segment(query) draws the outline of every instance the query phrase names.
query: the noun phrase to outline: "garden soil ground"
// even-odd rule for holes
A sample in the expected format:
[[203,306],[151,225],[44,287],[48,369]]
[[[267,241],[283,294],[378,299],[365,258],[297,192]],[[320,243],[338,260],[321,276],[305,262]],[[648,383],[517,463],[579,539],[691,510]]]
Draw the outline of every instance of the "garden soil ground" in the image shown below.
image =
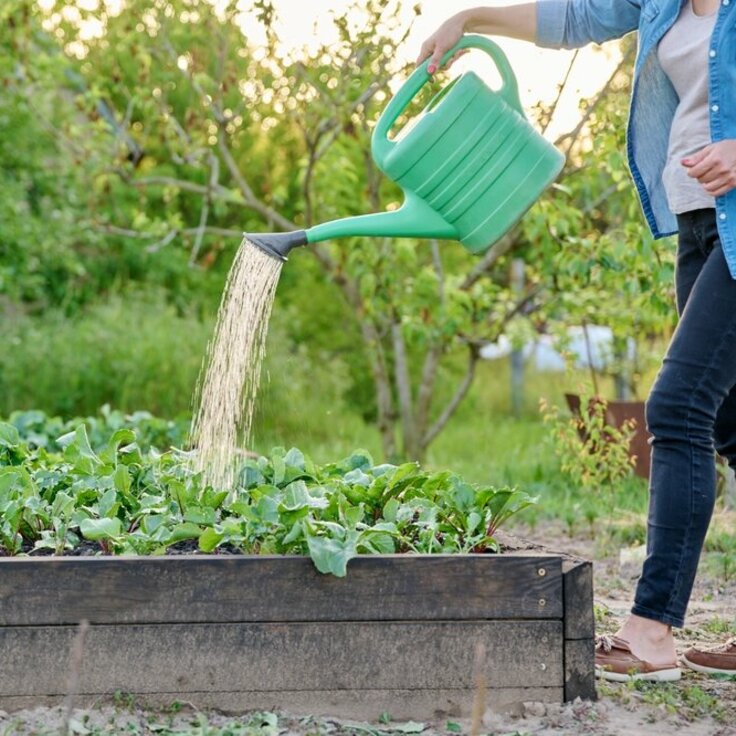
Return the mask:
[[[664,686],[602,685],[598,702],[577,702],[562,706],[528,702],[518,714],[485,713],[480,733],[502,736],[649,736],[736,736],[736,681],[717,680],[684,670],[682,682]],[[701,566],[686,628],[676,632],[678,651],[682,652],[693,643],[716,643],[736,634],[736,575],[727,580],[716,559],[706,559]],[[470,732],[470,721],[442,718],[428,712],[422,727],[415,724],[352,723],[336,719],[280,714],[277,728],[269,730],[271,735],[292,736],[348,736],[382,736],[389,733],[421,733],[427,736]],[[640,562],[626,553],[614,550],[595,564],[595,593],[598,610],[598,631],[612,632],[627,613]],[[182,729],[204,715],[186,705],[175,715],[108,704],[93,711],[75,712],[75,720],[80,723],[87,715],[86,733],[146,734],[168,732],[160,727],[165,724]],[[40,734],[58,734],[63,715],[61,708],[39,708],[11,714],[0,713],[0,736]],[[556,550],[563,550],[588,558],[594,557],[594,541],[585,537],[570,538],[556,525],[546,524],[533,530],[517,530],[522,536]],[[240,720],[237,716],[206,713],[210,728]],[[209,733],[227,733],[216,729]],[[193,730],[197,735],[208,731]]]

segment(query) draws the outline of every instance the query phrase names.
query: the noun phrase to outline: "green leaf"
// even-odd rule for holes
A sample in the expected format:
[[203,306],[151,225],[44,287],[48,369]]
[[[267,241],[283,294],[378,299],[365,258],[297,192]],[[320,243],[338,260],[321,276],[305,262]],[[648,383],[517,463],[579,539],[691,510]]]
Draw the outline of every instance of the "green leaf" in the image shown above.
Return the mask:
[[214,525],[216,521],[216,512],[214,508],[197,506],[190,506],[186,511],[183,517],[185,522],[191,522],[195,524],[200,524],[210,526]]
[[101,517],[114,517],[119,506],[117,502],[117,493],[115,488],[111,488],[103,494],[103,495],[100,499],[98,506],[98,512]]
[[135,444],[136,438],[135,433],[130,429],[122,428],[115,431],[109,439],[105,448],[100,454],[100,458],[106,463],[110,464],[114,464],[116,460],[119,448],[123,445]]
[[273,484],[277,486],[283,483],[286,475],[286,465],[283,458],[279,455],[275,455],[272,457],[273,475]]
[[421,733],[427,728],[426,724],[412,721],[408,721],[410,722],[395,724],[391,724],[391,731],[406,734],[416,734]]
[[84,538],[93,541],[97,541],[105,539],[113,539],[119,537],[122,532],[122,525],[120,520],[116,518],[104,518],[100,519],[85,519],[80,524],[80,532]]
[[17,447],[20,443],[20,436],[16,427],[10,424],[0,422],[0,447],[5,447],[11,449]]
[[183,541],[188,539],[199,538],[203,531],[200,527],[192,523],[182,523],[177,525],[173,528],[171,533],[170,542],[174,542]]
[[365,450],[357,450],[350,455],[350,456],[339,463],[340,467],[344,468],[346,472],[351,470],[358,469],[367,470],[371,468],[374,464],[373,460],[369,452]]
[[296,448],[291,448],[286,454],[283,459],[285,465],[290,468],[293,468],[299,471],[304,472],[306,468],[306,463],[304,454]]
[[200,550],[207,553],[212,552],[222,540],[225,536],[224,533],[216,531],[214,528],[208,528],[203,531],[199,537],[198,545]]
[[395,498],[391,498],[385,503],[383,510],[383,518],[390,522],[396,522],[399,509],[400,505],[399,501]]
[[76,502],[75,498],[62,491],[55,496],[51,511],[54,517],[58,517],[64,519],[70,516],[74,510]]
[[148,535],[152,535],[167,521],[169,517],[163,514],[149,514],[142,517],[140,525],[142,531]]
[[481,516],[477,512],[473,511],[467,516],[466,521],[466,531],[468,535],[472,535],[478,528],[483,520]]
[[282,540],[282,544],[286,547],[294,543],[303,536],[303,527],[301,521],[296,521],[293,525],[289,531]]
[[91,475],[98,466],[102,464],[100,459],[91,448],[85,425],[80,423],[73,433],[70,440],[68,434],[56,441],[64,447],[64,458],[73,464],[75,470],[79,472]]
[[345,534],[345,539],[322,536],[315,536],[310,533],[306,534],[309,553],[318,571],[324,574],[332,574],[338,577],[345,577],[347,570],[347,562],[357,555],[356,545],[359,535],[357,531],[351,530]]
[[417,463],[413,462],[411,463],[406,463],[398,466],[390,477],[389,486],[392,491],[397,490],[402,482],[417,474],[418,468]]
[[129,493],[132,482],[128,468],[124,465],[121,464],[116,467],[115,473],[113,475],[113,481],[116,489],[125,496]]
[[291,483],[286,489],[280,505],[280,509],[288,511],[295,511],[309,506],[310,500],[310,496],[305,483],[300,480]]

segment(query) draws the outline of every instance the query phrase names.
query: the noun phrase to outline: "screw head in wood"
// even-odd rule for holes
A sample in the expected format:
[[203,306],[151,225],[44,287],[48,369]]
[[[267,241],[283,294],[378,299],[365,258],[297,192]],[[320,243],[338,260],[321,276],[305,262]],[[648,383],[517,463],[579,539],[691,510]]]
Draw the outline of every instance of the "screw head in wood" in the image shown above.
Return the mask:
[[540,607],[544,607],[546,604],[546,599],[542,598],[541,598],[538,603]]
[[545,568],[541,568],[538,570],[538,574],[541,578],[542,577],[546,576],[547,572]]
[[542,663],[540,666],[541,670],[544,671],[548,668],[547,667],[546,663]]

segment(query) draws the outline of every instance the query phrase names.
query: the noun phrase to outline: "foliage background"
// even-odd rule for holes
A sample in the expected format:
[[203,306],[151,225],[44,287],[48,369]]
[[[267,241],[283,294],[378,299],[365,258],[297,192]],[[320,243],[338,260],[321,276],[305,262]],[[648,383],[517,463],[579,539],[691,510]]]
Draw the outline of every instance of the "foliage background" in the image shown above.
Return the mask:
[[[274,6],[265,0],[251,3],[245,15],[237,3],[224,3],[217,12],[206,0],[126,0],[120,13],[72,0],[44,10],[30,0],[8,0],[0,10],[0,177],[0,341],[0,414],[30,407],[65,416],[95,413],[105,403],[126,411],[145,409],[164,417],[185,416],[227,271],[243,230],[279,229],[382,208],[398,200],[398,190],[379,175],[367,154],[372,125],[388,97],[390,80],[406,73],[394,59],[404,36],[397,0],[356,0],[357,18],[337,15],[338,41],[317,51],[281,53],[273,28]],[[633,48],[629,38],[622,42],[624,60],[596,99],[581,101],[581,125],[556,142],[569,156],[562,179],[489,258],[480,262],[457,247],[416,242],[348,240],[313,253],[295,253],[279,285],[256,435],[256,445],[297,444],[323,460],[358,443],[387,458],[414,457],[441,464],[468,464],[471,479],[515,463],[520,454],[539,445],[537,398],[575,387],[580,377],[528,376],[522,416],[510,417],[507,364],[477,361],[478,346],[504,332],[519,340],[541,329],[554,332],[584,321],[612,326],[620,343],[630,336],[654,350],[654,361],[627,367],[620,375],[644,397],[665,337],[672,326],[672,243],[652,241],[641,217],[624,162],[624,135]],[[510,284],[510,261],[520,256],[526,263],[526,284],[521,295]],[[455,397],[461,399],[431,443],[422,440]],[[529,113],[543,130],[555,110],[539,106]],[[250,44],[248,31],[255,23],[265,31],[266,46]],[[81,30],[91,17],[101,22],[104,33],[91,38]],[[425,386],[430,398],[424,418],[417,406]],[[436,374],[426,382],[428,364]]]

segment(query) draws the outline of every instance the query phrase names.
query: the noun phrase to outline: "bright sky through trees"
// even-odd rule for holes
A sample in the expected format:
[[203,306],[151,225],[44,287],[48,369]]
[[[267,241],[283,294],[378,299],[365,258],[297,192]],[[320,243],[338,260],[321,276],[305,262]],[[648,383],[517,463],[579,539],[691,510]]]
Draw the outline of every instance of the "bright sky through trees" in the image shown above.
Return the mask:
[[[556,87],[564,77],[574,52],[540,49],[529,43],[497,37],[498,42],[507,54],[517,76],[522,103],[528,108],[538,100],[551,101],[556,96]],[[575,126],[580,99],[595,95],[620,58],[616,46],[590,47],[580,50],[571,75],[568,93],[561,100],[555,119],[546,134],[550,139]],[[310,39],[329,40],[334,33],[331,23],[331,11],[341,11],[355,0],[273,0],[279,19],[277,26],[282,44],[287,49],[309,45]],[[478,0],[456,0],[452,4],[442,0],[428,0],[418,3],[422,12],[402,50],[405,59],[414,60],[422,43],[450,13],[479,4]],[[77,0],[67,3],[56,0],[38,0],[40,6],[64,13],[75,12],[74,5],[93,11],[103,3],[114,15],[123,8],[126,0]],[[472,68],[490,79],[494,77],[492,63],[483,59],[478,52],[464,57],[457,65],[458,70]],[[99,35],[103,30],[103,24],[85,21],[81,37]],[[254,44],[260,42],[259,34],[251,29],[256,25],[244,21],[244,32]],[[406,0],[404,10],[405,22],[410,23],[414,1]],[[251,0],[241,0],[241,6],[246,13],[252,6]],[[513,4],[519,0],[492,0],[495,5]],[[217,5],[224,0],[212,0]]]
[[[540,49],[530,43],[502,38],[495,39],[507,54],[517,77],[522,102],[527,108],[539,100],[548,101],[554,99],[557,84],[563,79],[572,57],[573,51]],[[580,98],[594,97],[620,58],[617,47],[610,45],[606,47],[589,47],[580,51],[570,78],[571,83],[569,92],[561,102],[555,120],[547,135],[552,137],[573,127],[578,118],[577,112]],[[330,11],[340,10],[350,4],[350,0],[311,0],[307,3],[302,0],[273,0],[280,17],[281,41],[288,46],[299,46],[307,42],[313,33],[330,37]],[[427,0],[419,3],[422,12],[403,50],[406,59],[414,59],[423,41],[450,14],[462,9],[479,5],[478,0],[459,0],[449,3],[444,0]],[[480,59],[480,51],[465,57],[458,62],[457,69],[472,68],[481,73],[492,74],[491,62]],[[405,10],[407,22],[411,19],[413,2],[407,0]],[[519,0],[493,0],[494,5],[511,5]]]

